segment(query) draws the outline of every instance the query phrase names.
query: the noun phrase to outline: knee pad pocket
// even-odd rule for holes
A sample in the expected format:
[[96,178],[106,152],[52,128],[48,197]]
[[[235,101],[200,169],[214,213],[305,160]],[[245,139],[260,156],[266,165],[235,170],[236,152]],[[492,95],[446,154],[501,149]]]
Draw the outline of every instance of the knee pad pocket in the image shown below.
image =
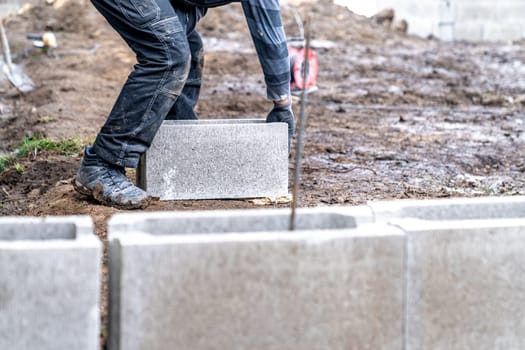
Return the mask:
[[183,36],[184,28],[178,16],[173,16],[159,21],[151,25],[152,30],[160,39],[164,41],[177,40],[177,34],[180,33],[180,39],[186,39],[185,34]]
[[124,15],[132,24],[137,26],[142,27],[146,25],[159,19],[160,17],[160,8],[157,3],[153,0],[116,0],[119,7]]

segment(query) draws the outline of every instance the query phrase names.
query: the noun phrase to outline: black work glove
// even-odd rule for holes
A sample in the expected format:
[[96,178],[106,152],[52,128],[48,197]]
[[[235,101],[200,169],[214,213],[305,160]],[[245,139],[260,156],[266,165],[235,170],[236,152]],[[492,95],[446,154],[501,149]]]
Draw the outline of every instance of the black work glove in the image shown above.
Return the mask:
[[273,108],[268,115],[266,121],[268,123],[279,122],[283,122],[288,124],[288,151],[291,152],[291,142],[293,138],[295,129],[295,122],[293,113],[291,99],[290,102],[285,104],[279,105],[275,104]]

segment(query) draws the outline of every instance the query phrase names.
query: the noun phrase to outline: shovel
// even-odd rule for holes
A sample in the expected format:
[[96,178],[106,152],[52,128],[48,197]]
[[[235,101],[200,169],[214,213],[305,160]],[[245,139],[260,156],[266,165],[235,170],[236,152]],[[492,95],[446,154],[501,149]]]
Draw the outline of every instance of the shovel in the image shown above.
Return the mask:
[[3,51],[4,61],[2,65],[2,70],[12,84],[22,93],[28,93],[34,90],[34,82],[26,75],[21,66],[12,63],[11,55],[6,33],[3,24],[0,19],[0,34],[2,43]]

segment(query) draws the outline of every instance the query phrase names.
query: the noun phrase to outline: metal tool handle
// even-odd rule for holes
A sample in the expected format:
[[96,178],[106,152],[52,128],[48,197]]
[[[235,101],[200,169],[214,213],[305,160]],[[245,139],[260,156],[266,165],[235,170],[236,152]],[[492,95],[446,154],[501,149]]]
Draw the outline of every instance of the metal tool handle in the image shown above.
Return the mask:
[[2,43],[3,51],[4,58],[7,66],[10,72],[14,71],[13,70],[12,62],[9,44],[8,41],[4,26],[3,27],[3,22],[4,21],[0,20],[0,34]]
[[28,40],[43,40],[43,34],[37,33],[28,33],[26,37],[27,37]]

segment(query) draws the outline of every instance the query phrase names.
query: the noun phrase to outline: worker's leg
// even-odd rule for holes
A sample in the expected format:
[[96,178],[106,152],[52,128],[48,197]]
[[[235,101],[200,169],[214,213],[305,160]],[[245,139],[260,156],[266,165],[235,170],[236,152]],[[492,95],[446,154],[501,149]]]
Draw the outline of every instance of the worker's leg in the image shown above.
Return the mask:
[[92,197],[104,204],[126,209],[143,208],[148,205],[151,199],[146,192],[134,185],[126,176],[124,167],[136,168],[140,156],[150,145],[155,134],[183,89],[190,67],[190,52],[186,30],[188,19],[188,12],[173,8],[169,0],[92,0],[94,5],[128,44],[136,54],[138,62],[123,88],[105,124],[98,135],[93,146],[86,149],[80,168],[73,182],[74,187],[78,192]]
[[145,152],[150,145],[158,129],[182,91],[188,75],[190,66],[190,50],[187,37],[188,13],[180,9],[174,9],[169,0],[92,0],[94,5],[128,44],[136,54],[138,63],[128,78],[105,124],[97,137],[93,147],[94,153],[108,163],[123,167],[136,168],[141,154]]
[[194,8],[193,14],[190,18],[190,22],[187,29],[189,31],[188,40],[191,57],[191,65],[189,75],[181,94],[170,111],[166,119],[171,120],[186,120],[197,119],[197,116],[194,110],[198,100],[201,86],[202,72],[204,63],[203,48],[203,43],[201,37],[195,28],[196,25],[200,18],[205,14],[205,10]]

